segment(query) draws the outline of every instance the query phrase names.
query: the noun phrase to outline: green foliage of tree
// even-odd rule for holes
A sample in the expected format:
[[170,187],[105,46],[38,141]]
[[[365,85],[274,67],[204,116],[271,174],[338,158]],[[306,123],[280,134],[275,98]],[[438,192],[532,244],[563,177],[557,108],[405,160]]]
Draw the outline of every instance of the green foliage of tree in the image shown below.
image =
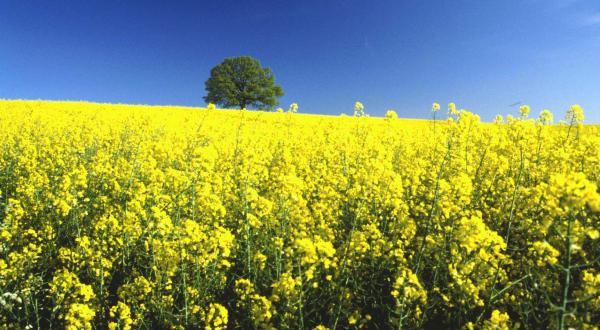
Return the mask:
[[205,102],[218,104],[227,107],[238,107],[241,109],[249,107],[267,109],[271,109],[278,104],[277,98],[283,96],[283,90],[280,86],[275,84],[275,77],[269,67],[262,67],[259,61],[249,56],[241,56],[237,57],[227,58],[221,63],[217,65],[211,70],[211,74],[209,78],[205,83],[205,87],[207,94],[204,98]]

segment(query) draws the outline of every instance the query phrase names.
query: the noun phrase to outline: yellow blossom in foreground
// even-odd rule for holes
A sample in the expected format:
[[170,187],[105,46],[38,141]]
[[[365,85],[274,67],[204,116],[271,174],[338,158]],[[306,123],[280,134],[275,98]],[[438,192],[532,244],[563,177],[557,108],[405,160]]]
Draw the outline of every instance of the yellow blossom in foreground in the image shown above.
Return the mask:
[[497,310],[494,310],[491,315],[489,319],[485,321],[483,328],[487,330],[506,330],[510,329],[509,325],[510,319],[508,315]]
[[205,323],[206,323],[205,329],[210,330],[217,330],[226,329],[228,321],[228,313],[227,309],[223,306],[215,303],[211,303],[208,308],[206,315]]
[[65,328],[69,330],[87,329],[92,329],[92,324],[91,322],[95,315],[95,311],[85,304],[73,303],[75,304],[70,305],[68,311],[65,316]]

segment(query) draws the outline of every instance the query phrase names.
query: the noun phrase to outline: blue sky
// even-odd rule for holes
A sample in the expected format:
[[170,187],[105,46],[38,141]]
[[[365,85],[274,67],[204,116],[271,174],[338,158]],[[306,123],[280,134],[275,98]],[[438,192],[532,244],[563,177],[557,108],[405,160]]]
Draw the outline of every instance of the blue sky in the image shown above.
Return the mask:
[[395,109],[401,117],[426,118],[432,102],[456,102],[458,106],[479,113],[487,121],[497,114],[516,113],[518,109],[509,105],[520,102],[531,105],[534,114],[547,107],[561,118],[570,104],[579,103],[586,110],[587,122],[600,122],[600,0],[582,0],[425,1],[419,0],[363,1],[348,0],[332,1],[110,1],[40,1],[4,0],[0,3],[0,98],[83,100],[103,102],[203,106],[204,84],[211,68],[225,57],[251,54],[273,70],[286,95],[280,99],[282,106],[298,101],[301,112],[333,114],[350,113],[356,100],[362,101],[370,115],[381,116],[388,109]]

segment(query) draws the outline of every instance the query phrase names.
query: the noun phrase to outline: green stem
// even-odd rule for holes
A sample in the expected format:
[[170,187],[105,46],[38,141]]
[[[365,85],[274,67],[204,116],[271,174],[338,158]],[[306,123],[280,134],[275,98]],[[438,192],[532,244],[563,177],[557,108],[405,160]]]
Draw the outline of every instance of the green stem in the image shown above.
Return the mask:
[[565,278],[563,286],[563,291],[562,302],[560,310],[559,321],[558,329],[561,330],[565,329],[565,320],[567,315],[568,315],[567,311],[568,303],[569,299],[568,298],[571,276],[571,237],[572,217],[569,215],[567,223],[566,246],[566,250],[567,254],[566,257]]

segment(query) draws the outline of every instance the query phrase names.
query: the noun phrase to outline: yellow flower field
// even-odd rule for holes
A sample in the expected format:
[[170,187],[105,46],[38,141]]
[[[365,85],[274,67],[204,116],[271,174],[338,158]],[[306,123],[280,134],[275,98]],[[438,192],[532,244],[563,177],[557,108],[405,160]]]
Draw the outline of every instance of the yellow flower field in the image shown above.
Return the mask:
[[437,121],[404,120],[389,112],[385,119],[362,116],[330,116],[174,107],[112,105],[70,102],[0,101],[0,324],[2,328],[133,329],[163,328],[192,329],[258,328],[265,329],[404,328],[527,329],[597,328],[600,321],[600,127],[582,125],[583,112],[577,105],[559,112],[537,112],[523,106],[519,115],[483,124],[476,115],[450,107],[450,116],[436,111]]

